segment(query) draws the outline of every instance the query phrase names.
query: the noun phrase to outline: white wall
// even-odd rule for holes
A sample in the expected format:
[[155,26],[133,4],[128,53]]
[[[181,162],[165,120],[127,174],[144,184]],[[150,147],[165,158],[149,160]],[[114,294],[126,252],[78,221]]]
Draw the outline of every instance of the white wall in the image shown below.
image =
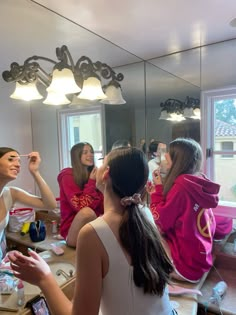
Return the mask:
[[57,117],[57,106],[51,106],[42,104],[42,102],[39,102],[31,105],[32,117],[32,127],[33,143],[33,147],[35,151],[39,151],[42,159],[41,168],[41,173],[44,178],[51,188],[54,193],[56,197],[59,196],[59,189],[57,181],[57,176],[59,172],[59,153],[58,140]]
[[[32,143],[31,120],[30,105],[25,102],[19,102],[15,100],[10,99],[9,96],[12,92],[14,88],[14,85],[1,81],[0,86],[0,118],[1,116],[0,125],[0,147],[6,146],[15,149],[22,154],[26,154],[32,151]],[[27,158],[22,158],[21,171],[16,181],[11,182],[10,185],[15,185],[20,187],[30,192],[35,192],[34,182],[28,170]]]
[[[15,149],[22,154],[27,154],[34,150],[39,151],[42,159],[40,170],[41,174],[52,189],[55,195],[58,196],[59,192],[58,186],[56,178],[59,171],[58,136],[57,138],[57,121],[56,108],[51,106],[52,107],[46,106],[40,102],[36,103],[34,102],[30,103],[14,100],[8,97],[14,91],[14,84],[9,84],[0,79],[0,147],[6,146]],[[27,158],[21,157],[21,171],[17,179],[8,185],[14,185],[33,193],[37,193],[34,181],[28,170]]]

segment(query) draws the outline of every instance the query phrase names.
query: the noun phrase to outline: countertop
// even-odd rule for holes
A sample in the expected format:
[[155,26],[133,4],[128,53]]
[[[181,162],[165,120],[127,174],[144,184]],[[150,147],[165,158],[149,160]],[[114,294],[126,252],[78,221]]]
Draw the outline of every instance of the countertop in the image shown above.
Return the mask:
[[[236,298],[235,300],[236,292],[236,253],[233,253],[233,244],[228,243],[222,252],[218,254],[215,262],[215,266],[211,270],[201,290],[203,294],[203,296],[199,298],[199,307],[203,309],[206,308],[210,312],[217,314],[232,315],[236,315]],[[219,305],[210,303],[210,298],[212,294],[212,288],[220,281],[225,281],[228,287],[226,292],[221,301]]]
[[[178,313],[178,315],[195,315],[197,314],[198,306],[198,295],[196,294],[191,294],[193,293],[190,294],[174,296],[170,295],[170,299],[174,307]],[[208,275],[208,273],[205,273],[199,282],[194,284],[187,282],[178,281],[174,280],[173,283],[183,288],[201,290],[202,286],[203,286],[204,282]]]
[[[42,256],[43,256],[46,261],[53,264],[58,263],[62,264],[64,263],[68,263],[75,266],[75,249],[71,248],[67,246],[64,240],[58,239],[58,234],[51,234],[51,225],[48,223],[46,223],[47,232],[46,239],[40,242],[32,242],[28,233],[23,236],[18,232],[14,233],[8,231],[6,235],[8,240],[12,241],[14,243],[23,245],[37,251]],[[20,314],[31,314],[26,309],[17,307],[16,304],[16,292],[14,292],[10,295],[1,295],[0,293],[0,311],[1,315]],[[32,294],[26,295],[26,302],[31,299],[35,296],[39,294],[40,292],[39,288],[30,285],[26,283],[24,284]],[[58,246],[63,248],[64,252],[63,256],[56,256],[51,250],[51,244],[54,243]],[[17,310],[13,312],[5,311],[1,308],[1,306],[7,306],[12,308]],[[30,291],[28,287],[28,286],[30,286]]]
[[[75,264],[75,250],[66,246],[64,241],[60,241],[56,239],[56,235],[51,234],[50,225],[47,229],[48,232],[45,240],[41,242],[33,243],[30,238],[28,234],[22,236],[18,233],[7,232],[7,238],[11,240],[29,247],[38,251],[42,251],[41,255],[43,255],[45,251],[50,251],[50,245],[52,242],[60,244],[59,246],[62,246],[65,252],[64,256],[56,256],[52,253],[52,258],[55,262],[58,261],[66,261]],[[196,294],[189,295],[169,296],[174,307],[177,311],[179,315],[196,315],[198,307],[198,299]],[[200,289],[206,277],[205,275],[202,280],[202,281],[197,284],[193,284],[182,282],[174,282],[178,285],[187,288],[196,289]],[[8,315],[13,314],[12,312],[1,311],[1,315]],[[25,314],[25,310],[21,309],[14,314]]]
[[[49,264],[58,264],[61,266],[64,266],[64,263],[68,264],[68,263],[74,266],[75,266],[75,250],[71,248],[70,248],[61,242],[60,244],[57,244],[64,249],[64,255],[60,256],[56,256],[51,250],[44,251],[38,254],[40,254]],[[26,309],[17,307],[17,306],[16,302],[17,298],[16,292],[14,292],[10,295],[0,295],[0,310],[1,315],[20,314],[32,314]],[[30,285],[31,284],[24,283],[25,288],[25,292],[26,291],[31,293],[25,294],[25,303],[30,300],[37,295],[40,294],[40,290],[38,287]],[[13,312],[5,311],[1,308],[1,306],[10,307],[11,307],[16,310],[13,314]],[[63,286],[66,282],[66,280],[63,280]],[[30,247],[30,244],[27,245]]]
[[57,238],[57,235],[52,235],[51,233],[49,236],[47,232],[47,236],[44,241],[38,242],[32,242],[29,236],[29,233],[23,236],[19,234],[21,233],[7,232],[6,236],[8,240],[24,245],[38,252],[40,252],[51,249],[51,243],[57,243],[61,241],[61,243],[66,242]]

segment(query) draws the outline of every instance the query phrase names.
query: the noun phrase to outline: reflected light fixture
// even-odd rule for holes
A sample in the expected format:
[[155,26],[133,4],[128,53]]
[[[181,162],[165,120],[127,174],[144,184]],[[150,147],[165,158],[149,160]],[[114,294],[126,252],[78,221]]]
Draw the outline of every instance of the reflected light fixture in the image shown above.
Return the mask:
[[87,99],[91,100],[102,99],[102,100],[107,98],[102,89],[101,82],[99,78],[95,75],[93,75],[84,80],[82,92],[78,95],[78,98],[83,99]]
[[108,85],[104,87],[105,92],[107,97],[107,99],[101,101],[101,103],[110,104],[115,104],[113,105],[120,104],[125,104],[126,102],[123,98],[121,91],[121,89],[120,84],[116,81],[111,81]]
[[[123,80],[124,75],[121,73],[116,74],[114,70],[108,65],[99,61],[93,62],[89,57],[83,56],[78,59],[76,63],[74,62],[67,46],[63,45],[64,46],[56,48],[57,61],[41,56],[33,56],[26,59],[23,65],[13,62],[10,67],[10,71],[6,70],[2,74],[3,79],[7,82],[16,82],[16,88],[14,92],[10,97],[16,99],[30,101],[44,98],[38,91],[37,86],[39,84],[45,88],[48,94],[43,103],[50,105],[65,105],[70,103],[75,96],[81,99],[92,100],[98,100],[105,104],[125,104],[121,91],[121,87],[119,82]],[[46,61],[52,64],[52,68],[49,73],[43,69],[38,60]]]
[[163,103],[160,104],[161,109],[162,108],[160,117],[158,118],[161,120],[168,120],[177,122],[180,121],[186,120],[186,118],[199,119],[200,119],[200,100],[187,96],[184,102],[176,99],[168,99]]

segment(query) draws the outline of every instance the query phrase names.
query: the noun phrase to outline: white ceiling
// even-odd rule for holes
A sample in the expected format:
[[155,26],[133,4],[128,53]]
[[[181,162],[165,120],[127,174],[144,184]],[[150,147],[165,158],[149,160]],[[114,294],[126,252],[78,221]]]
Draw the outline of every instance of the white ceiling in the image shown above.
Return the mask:
[[70,20],[119,46],[120,47],[145,60],[170,53],[187,49],[236,37],[236,28],[230,27],[229,22],[236,17],[236,4],[235,0],[200,0],[196,1],[190,0],[121,0],[117,1],[107,0],[82,0],[78,1],[74,0],[66,0],[62,1],[54,0],[38,0],[34,3],[39,3]]
[[[229,23],[236,15],[236,0],[200,0],[196,1],[186,0],[121,0],[117,1],[111,0],[35,0],[0,0],[1,41],[13,42],[10,48],[16,49],[19,53],[26,46],[48,45],[48,49],[54,42],[65,42],[71,46],[79,49],[81,38],[84,43],[86,38],[95,37],[92,32],[144,60],[199,46],[229,39],[236,38],[236,28],[231,27]],[[81,26],[91,32],[85,31]],[[101,47],[93,47],[94,50]]]
[[[55,60],[55,48],[64,44],[68,46],[73,57],[88,56],[94,61],[99,60],[104,61],[113,67],[145,60],[204,45],[236,38],[236,29],[229,25],[230,21],[236,17],[236,0],[144,0],[62,0],[0,0],[0,28],[1,52],[0,73],[9,69],[11,63],[15,61],[22,65],[27,57],[34,55],[46,56]],[[199,72],[197,78],[191,78],[193,64],[188,78],[184,77],[187,81],[199,86]],[[184,68],[186,74],[189,62],[185,58]],[[7,83],[1,80],[0,87],[6,88]],[[166,58],[163,68],[168,71],[168,63]],[[232,62],[225,69],[232,69]],[[226,63],[229,58],[224,58]],[[161,59],[156,65],[160,65]],[[198,64],[194,65],[199,69]]]

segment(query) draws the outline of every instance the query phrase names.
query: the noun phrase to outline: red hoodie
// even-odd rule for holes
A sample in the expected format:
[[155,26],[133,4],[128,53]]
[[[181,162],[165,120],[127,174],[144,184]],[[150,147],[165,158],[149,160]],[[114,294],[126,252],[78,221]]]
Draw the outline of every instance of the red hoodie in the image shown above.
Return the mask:
[[178,273],[190,281],[196,281],[200,279],[204,273],[209,270],[212,265],[212,254],[213,238],[216,227],[215,219],[211,208],[215,208],[218,203],[218,199],[219,185],[205,178],[187,174],[183,174],[176,179],[173,186],[165,197],[163,195],[163,185],[156,185],[155,191],[151,196],[151,210],[153,214],[155,222],[169,245],[174,265]]
[[89,207],[94,210],[97,216],[103,214],[103,195],[96,187],[96,181],[90,178],[82,190],[76,183],[75,184],[72,172],[72,168],[64,168],[59,174],[57,178],[59,184],[60,190],[60,199],[61,221],[60,232],[63,237],[66,238],[71,224],[73,220],[76,215],[81,209],[85,207]]

